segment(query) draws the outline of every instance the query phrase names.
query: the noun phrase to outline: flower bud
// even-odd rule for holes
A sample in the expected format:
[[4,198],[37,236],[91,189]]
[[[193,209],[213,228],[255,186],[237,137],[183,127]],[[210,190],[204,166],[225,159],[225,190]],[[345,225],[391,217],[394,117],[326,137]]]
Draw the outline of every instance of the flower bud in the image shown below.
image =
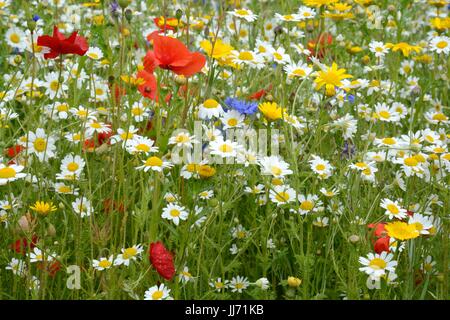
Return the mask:
[[126,9],[125,12],[125,18],[127,19],[128,23],[130,23],[133,15],[132,10],[128,9]]
[[187,81],[185,77],[182,75],[179,75],[175,76],[175,83],[179,85],[185,85]]
[[47,228],[47,235],[51,237],[54,237],[56,234],[56,230],[53,224],[49,224]]
[[178,19],[176,20],[180,20],[183,15],[183,11],[181,9],[177,9],[176,12],[175,17]]
[[123,9],[127,8],[130,3],[130,0],[118,0],[118,2],[119,6]]
[[360,239],[358,235],[351,235],[348,239],[349,242],[355,244],[355,243],[359,242]]
[[289,276],[287,281],[289,286],[293,288],[296,288],[300,286],[302,282],[302,280],[296,277],[290,276]]

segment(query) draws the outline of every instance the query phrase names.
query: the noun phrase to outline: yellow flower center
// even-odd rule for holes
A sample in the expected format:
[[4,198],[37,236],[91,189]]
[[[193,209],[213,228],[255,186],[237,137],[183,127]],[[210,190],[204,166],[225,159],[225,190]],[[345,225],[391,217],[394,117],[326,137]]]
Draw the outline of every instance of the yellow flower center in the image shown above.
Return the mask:
[[143,109],[136,107],[134,109],[133,107],[131,111],[134,116],[138,116],[143,114],[144,113]]
[[80,166],[76,163],[74,162],[72,162],[67,165],[67,169],[72,172],[75,172],[79,167]]
[[34,142],[33,144],[34,148],[37,152],[43,152],[47,149],[46,148],[47,143],[45,139],[41,138],[37,138]]
[[313,202],[309,201],[310,200],[307,200],[303,201],[300,205],[300,209],[307,211],[313,210],[314,206]]
[[282,60],[282,55],[276,52],[274,54],[275,59],[278,60]]
[[306,72],[302,69],[296,69],[291,73],[294,73],[292,74],[296,76],[300,76],[302,77],[306,75]]
[[238,122],[237,119],[233,118],[232,118],[228,120],[227,123],[228,125],[232,127],[236,126]]
[[224,153],[229,153],[233,151],[233,147],[231,145],[224,143],[226,144],[221,145],[219,148],[220,151]]
[[386,268],[387,264],[383,259],[379,258],[375,258],[370,261],[369,266],[373,269],[374,269],[378,270]]
[[391,213],[395,215],[399,213],[399,211],[398,207],[394,204],[388,204],[387,206],[387,210]]
[[95,129],[100,129],[102,127],[101,124],[100,124],[96,122],[92,122],[90,126]]
[[318,171],[322,171],[326,169],[326,166],[323,164],[320,164],[316,165],[316,170]]
[[64,185],[60,187],[59,188],[59,192],[62,193],[70,193],[72,191],[70,187],[65,185]]
[[20,38],[16,33],[12,33],[10,36],[10,41],[16,44],[20,42]]
[[66,112],[70,109],[69,108],[67,104],[59,104],[57,107],[57,111],[60,112]]
[[381,141],[385,144],[390,145],[394,145],[396,143],[395,139],[391,138],[385,138]]
[[178,143],[185,143],[189,141],[189,137],[188,136],[184,134],[181,134],[177,136],[175,140]]
[[213,109],[217,108],[219,104],[216,100],[212,99],[208,99],[203,103],[203,107],[209,109]]
[[50,89],[54,91],[57,91],[59,87],[59,82],[56,80],[52,81],[51,81],[50,85]]
[[98,265],[100,265],[98,266],[104,268],[108,268],[110,267],[112,263],[108,260],[104,259],[105,260],[101,260]]
[[148,158],[145,163],[146,166],[151,166],[161,167],[163,165],[163,161],[159,158],[155,156]]
[[16,175],[16,171],[12,168],[10,167],[0,168],[0,179],[5,179],[14,178]]
[[160,300],[163,296],[163,291],[158,291],[160,290],[156,291],[152,294],[152,299],[155,300]]
[[100,96],[104,94],[104,90],[100,88],[96,88],[96,89],[95,91],[96,95]]
[[126,133],[122,133],[120,136],[122,140],[131,140],[133,138],[134,134],[131,132],[124,132]]
[[439,49],[443,49],[447,47],[448,45],[449,44],[445,41],[441,41],[436,44],[436,45]]
[[253,60],[253,54],[251,52],[247,51],[242,51],[244,52],[240,52],[238,58],[241,60],[245,61],[249,61]]
[[179,217],[180,215],[180,211],[176,209],[172,209],[170,212],[170,215],[173,217]]
[[137,249],[133,247],[132,247],[125,249],[123,253],[123,259],[130,259],[130,258],[135,256],[137,253]]
[[287,202],[290,198],[289,194],[286,192],[281,192],[277,193],[275,198],[276,198],[277,201],[282,202]]
[[384,111],[384,110],[380,112],[379,111],[379,116],[384,119],[389,119],[390,117],[390,113],[388,111]]
[[416,158],[412,157],[407,157],[409,158],[404,159],[404,164],[410,167],[414,167],[418,165],[418,162]]
[[417,231],[422,231],[424,229],[423,224],[419,222],[417,222],[413,223],[413,224]]
[[236,14],[240,15],[241,16],[245,16],[249,15],[248,11],[243,9],[238,9],[240,10],[236,10]]
[[150,151],[150,147],[148,145],[144,144],[138,144],[136,147],[137,150],[144,152],[148,152]]
[[448,120],[447,116],[446,116],[442,113],[438,113],[434,115],[433,115],[432,119],[436,121],[444,121]]

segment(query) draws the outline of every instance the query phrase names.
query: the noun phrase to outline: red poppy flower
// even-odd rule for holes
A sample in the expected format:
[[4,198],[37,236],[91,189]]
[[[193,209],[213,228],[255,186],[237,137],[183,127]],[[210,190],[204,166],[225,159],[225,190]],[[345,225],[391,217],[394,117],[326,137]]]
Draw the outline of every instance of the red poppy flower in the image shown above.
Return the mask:
[[[112,130],[108,132],[102,132],[97,134],[97,141],[99,146],[105,143],[106,143],[110,144],[110,140],[109,140],[112,135]],[[110,128],[112,128],[112,125],[110,124],[105,125]]]
[[381,254],[383,251],[388,252],[390,252],[389,248],[390,238],[389,236],[385,236],[387,237],[382,237],[376,240],[374,244],[374,250],[377,254]]
[[163,278],[167,280],[171,280],[175,275],[175,271],[172,254],[166,249],[162,243],[158,241],[150,244],[149,257],[150,261],[157,271]]
[[144,80],[144,83],[143,83],[138,86],[138,90],[144,98],[145,97],[146,97],[153,100],[158,101],[157,94],[157,84],[155,76],[154,77],[153,73],[143,70],[138,72],[136,77]]
[[52,263],[48,265],[47,270],[47,271],[50,277],[55,277],[57,272],[61,269],[61,263],[58,261],[53,261]]
[[119,201],[115,201],[109,198],[103,200],[103,205],[105,213],[110,213],[111,211],[115,211],[120,213],[124,213],[126,208],[125,207],[123,202]]
[[259,100],[263,97],[267,95],[272,88],[272,84],[271,83],[267,89],[262,89],[254,93],[249,96],[249,99],[254,100]]
[[386,223],[378,223],[374,224],[369,224],[368,227],[372,229],[375,229],[374,235],[378,238],[386,236],[387,233],[386,232],[385,227]]
[[10,158],[12,158],[16,156],[25,148],[19,145],[15,145],[15,146],[8,148],[5,152],[6,155]]
[[[153,41],[153,47],[154,65],[161,67],[159,68],[170,70],[179,75],[184,75],[185,77],[189,77],[200,71],[206,63],[206,59],[204,55],[198,52],[191,52],[182,42],[177,39],[165,36],[160,36],[157,32],[153,32],[148,38]],[[146,57],[149,57],[147,62],[149,65],[152,58],[152,53],[148,53]]]
[[37,235],[33,235],[30,244],[28,241],[26,237],[16,240],[12,245],[11,243],[11,248],[17,253],[25,255],[27,253],[28,249],[28,247],[31,251],[36,245],[38,241],[38,237]]
[[327,47],[332,44],[333,40],[333,38],[331,34],[327,33],[322,33],[315,39],[309,41],[307,45],[310,52],[311,52],[311,56],[321,59],[324,58],[327,52]]
[[78,35],[77,32],[73,32],[67,39],[63,34],[61,34],[56,26],[54,26],[53,32],[52,36],[47,35],[39,36],[37,40],[37,45],[44,47],[49,48],[50,51],[44,54],[44,59],[53,59],[63,54],[76,54],[82,56],[88,51],[89,46],[85,38]]

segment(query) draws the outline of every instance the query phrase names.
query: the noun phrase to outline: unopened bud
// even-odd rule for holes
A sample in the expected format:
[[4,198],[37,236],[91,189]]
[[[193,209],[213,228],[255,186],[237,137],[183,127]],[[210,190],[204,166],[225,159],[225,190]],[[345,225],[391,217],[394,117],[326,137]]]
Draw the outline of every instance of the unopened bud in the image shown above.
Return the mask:
[[30,31],[34,31],[36,28],[36,23],[35,21],[30,19],[31,20],[27,20],[27,26]]
[[56,234],[56,230],[53,224],[49,224],[47,228],[47,235],[51,237],[54,237]]
[[128,23],[130,23],[133,15],[132,10],[128,9],[126,9],[125,12],[125,18],[127,19]]
[[349,242],[354,244],[355,243],[359,242],[360,239],[358,235],[351,235],[348,239]]
[[185,77],[182,75],[179,75],[175,76],[175,83],[179,85],[185,85],[187,81]]
[[289,286],[293,288],[296,288],[300,286],[302,282],[302,280],[296,277],[290,276],[289,276],[287,281]]
[[127,8],[130,3],[130,0],[118,0],[118,2],[119,6],[123,9]]
[[181,9],[177,9],[176,11],[176,15],[175,15],[178,21],[179,20],[180,20],[183,15],[183,11]]

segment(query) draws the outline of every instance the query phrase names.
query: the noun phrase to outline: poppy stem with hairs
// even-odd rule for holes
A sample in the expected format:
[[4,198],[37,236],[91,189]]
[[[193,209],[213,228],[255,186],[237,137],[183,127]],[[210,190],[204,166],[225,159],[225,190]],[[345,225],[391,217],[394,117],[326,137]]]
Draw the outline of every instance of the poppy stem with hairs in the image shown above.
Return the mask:
[[150,242],[153,242],[157,240],[158,236],[158,225],[160,221],[159,205],[160,199],[159,193],[160,181],[160,177],[159,172],[154,172],[153,187],[152,210],[150,218],[149,237]]

